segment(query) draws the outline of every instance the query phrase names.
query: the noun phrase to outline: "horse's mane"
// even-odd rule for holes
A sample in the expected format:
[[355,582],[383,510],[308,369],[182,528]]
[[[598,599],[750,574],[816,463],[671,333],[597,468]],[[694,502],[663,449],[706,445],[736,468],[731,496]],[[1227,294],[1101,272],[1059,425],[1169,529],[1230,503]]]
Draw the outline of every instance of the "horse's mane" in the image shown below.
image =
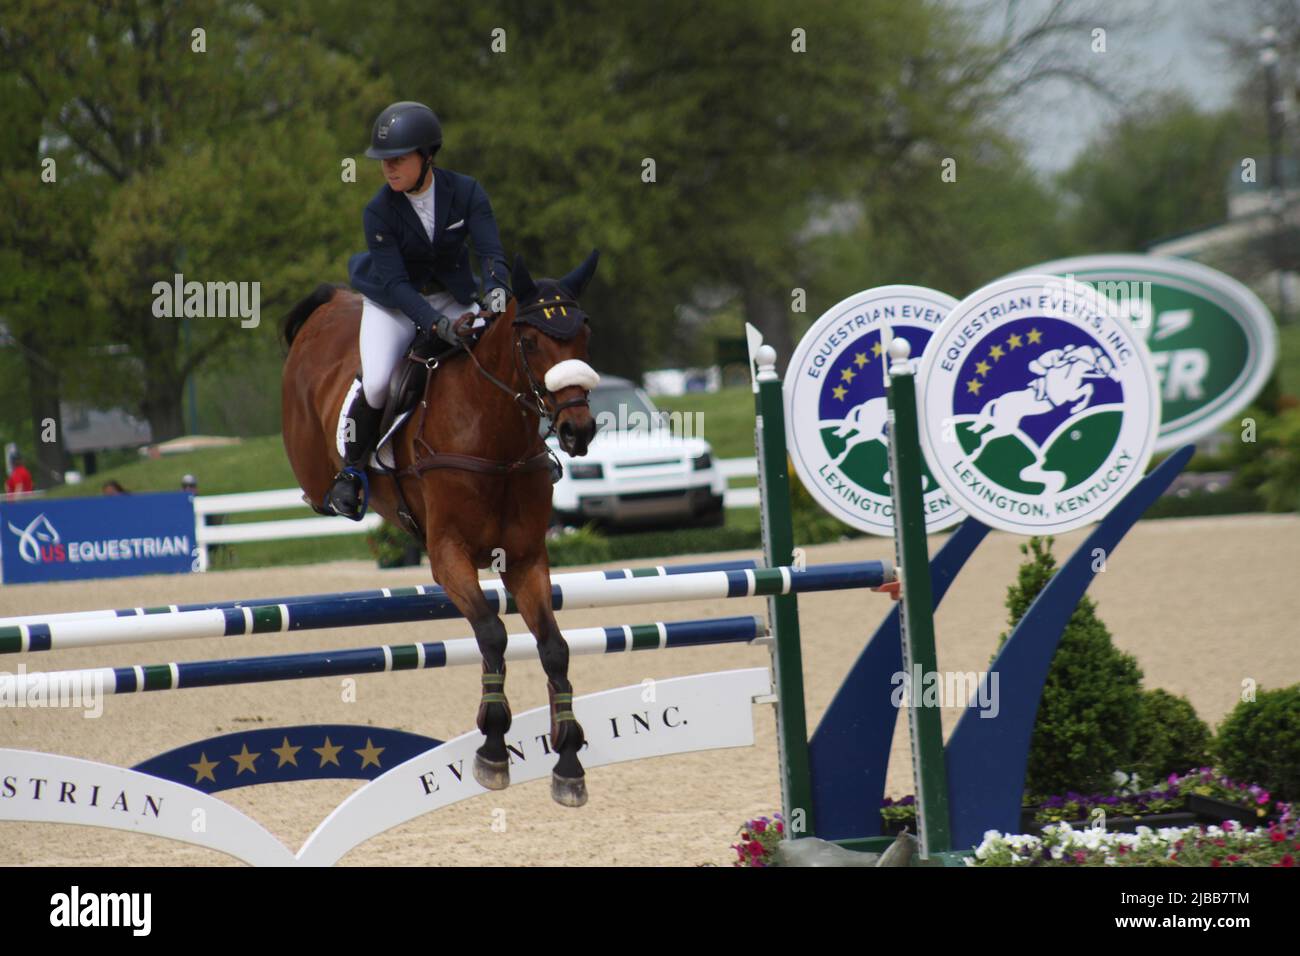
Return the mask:
[[303,326],[316,309],[330,301],[337,290],[347,287],[337,284],[321,283],[306,297],[292,307],[283,320],[281,328],[281,338],[286,349],[291,346],[294,339]]

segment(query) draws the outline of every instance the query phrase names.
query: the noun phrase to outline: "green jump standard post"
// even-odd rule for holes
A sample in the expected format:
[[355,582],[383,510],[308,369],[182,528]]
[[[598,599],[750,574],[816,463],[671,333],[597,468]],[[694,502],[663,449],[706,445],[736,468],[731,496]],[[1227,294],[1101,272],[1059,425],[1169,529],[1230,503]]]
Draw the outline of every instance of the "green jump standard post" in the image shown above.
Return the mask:
[[[797,597],[793,594],[768,597],[775,689],[780,705],[777,709],[778,756],[781,769],[782,803],[787,835],[792,838],[815,835],[807,725],[805,706]],[[776,352],[770,346],[762,345],[754,353],[757,369],[754,379],[756,408],[756,442],[765,564],[770,567],[795,564],[790,488],[786,451],[783,391],[775,366]]]
[[889,413],[889,460],[896,510],[894,521],[896,564],[900,578],[900,617],[903,665],[912,691],[908,709],[917,809],[919,855],[924,858],[951,850],[950,821],[940,708],[921,706],[920,687],[915,686],[914,677],[937,673],[932,594],[926,534],[922,480],[924,465],[918,437],[916,388],[908,343],[899,336],[889,342],[890,361],[887,394]]

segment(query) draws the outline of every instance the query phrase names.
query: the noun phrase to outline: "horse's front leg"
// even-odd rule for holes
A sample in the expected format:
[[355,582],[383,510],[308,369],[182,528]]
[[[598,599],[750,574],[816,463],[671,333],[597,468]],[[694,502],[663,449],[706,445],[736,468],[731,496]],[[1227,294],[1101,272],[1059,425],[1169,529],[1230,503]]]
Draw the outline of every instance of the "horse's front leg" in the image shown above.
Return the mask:
[[551,747],[558,755],[552,778],[552,799],[565,806],[578,807],[588,802],[584,772],[577,753],[585,742],[584,732],[573,711],[573,689],[568,677],[569,649],[554,617],[548,564],[544,550],[510,560],[504,577],[520,614],[537,640],[539,657],[547,677],[551,714]]
[[451,600],[471,624],[482,658],[482,689],[476,724],[487,740],[476,752],[473,768],[474,778],[489,790],[504,790],[509,784],[509,759],[504,736],[511,726],[512,716],[505,693],[505,655],[508,639],[504,624],[490,606],[478,583],[477,570],[462,544],[454,541],[452,534],[440,534],[428,536],[428,549],[434,578],[446,591]]

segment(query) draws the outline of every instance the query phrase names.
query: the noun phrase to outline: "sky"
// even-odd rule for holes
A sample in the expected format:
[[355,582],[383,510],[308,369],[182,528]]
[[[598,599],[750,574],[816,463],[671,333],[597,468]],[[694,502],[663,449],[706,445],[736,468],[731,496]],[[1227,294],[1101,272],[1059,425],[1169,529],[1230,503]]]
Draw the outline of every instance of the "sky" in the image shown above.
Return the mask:
[[[1122,0],[1105,6],[1134,22],[1125,26],[1112,22],[1114,18],[1098,16],[1097,25],[1106,30],[1106,49],[1104,73],[1123,90],[1182,90],[1204,109],[1215,109],[1227,104],[1236,82],[1236,71],[1210,32],[1224,23],[1225,0]],[[1030,163],[1047,175],[1065,169],[1081,150],[1117,116],[1125,104],[1112,104],[1075,86],[1052,82],[1022,93],[1009,126],[1027,146]],[[1049,7],[1051,0],[1019,0],[1020,16],[1026,21]],[[1092,35],[1091,30],[1081,33],[1079,41],[1091,55]],[[988,0],[953,0],[963,6],[983,6]],[[1000,18],[987,18],[988,29],[997,33],[1001,26]],[[1080,0],[1070,6],[1088,9],[1087,0]]]

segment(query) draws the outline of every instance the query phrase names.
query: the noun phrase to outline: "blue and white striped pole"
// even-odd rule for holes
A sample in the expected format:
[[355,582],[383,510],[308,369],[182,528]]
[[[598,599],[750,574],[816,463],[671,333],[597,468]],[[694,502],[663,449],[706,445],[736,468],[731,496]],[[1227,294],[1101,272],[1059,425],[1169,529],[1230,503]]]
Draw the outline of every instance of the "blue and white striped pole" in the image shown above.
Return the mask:
[[[187,611],[155,615],[43,621],[0,628],[0,653],[257,634],[461,618],[459,611],[440,588],[433,594],[361,598]],[[552,585],[552,603],[555,610],[595,608],[880,587],[894,578],[891,563],[869,561],[809,566],[801,571],[789,567],[688,573],[665,576],[566,580]],[[483,587],[490,606],[498,613],[515,613],[514,600],[501,585]]]
[[[445,641],[218,660],[0,675],[0,699],[12,700],[40,698],[52,700],[62,697],[132,693],[446,667],[481,663],[481,655],[476,639],[464,638]],[[571,654],[585,655],[750,642],[767,637],[767,627],[762,618],[744,616],[715,619],[562,630]],[[530,633],[508,635],[506,661],[536,660],[536,641]]]

